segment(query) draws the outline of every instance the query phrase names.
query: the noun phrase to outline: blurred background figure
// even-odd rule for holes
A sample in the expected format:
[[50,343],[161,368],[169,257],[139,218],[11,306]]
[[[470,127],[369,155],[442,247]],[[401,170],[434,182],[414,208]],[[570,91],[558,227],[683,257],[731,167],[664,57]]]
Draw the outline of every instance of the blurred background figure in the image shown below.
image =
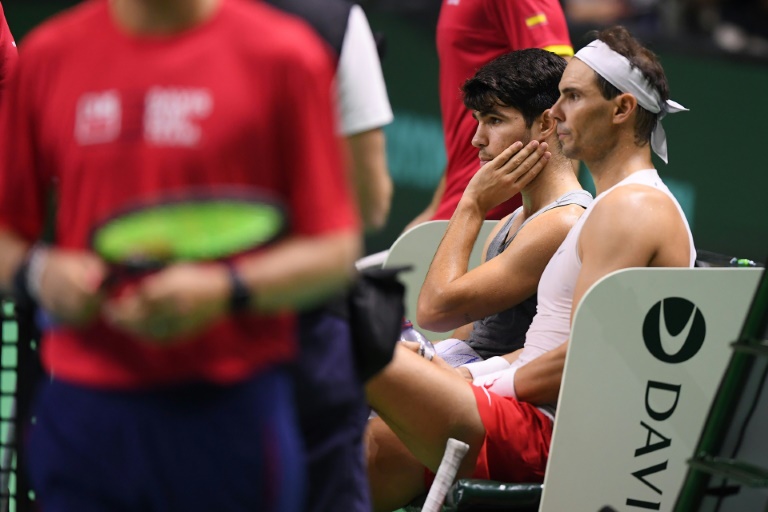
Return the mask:
[[585,25],[606,26],[618,23],[629,25],[638,30],[650,31],[659,29],[660,18],[659,11],[659,0],[565,0],[564,5],[564,10],[569,23],[577,25]]
[[[0,284],[20,301],[37,301],[56,320],[41,341],[41,357],[49,377],[41,384],[27,451],[34,492],[43,511],[158,511],[299,512],[303,507],[305,472],[289,366],[297,355],[295,311],[317,305],[348,285],[360,247],[359,225],[338,139],[332,98],[333,64],[325,45],[306,24],[262,3],[245,0],[117,0],[84,2],[44,24],[23,40],[20,63],[10,82],[2,114],[0,184]],[[93,227],[133,205],[189,191],[214,193],[222,190],[256,191],[287,209],[290,222],[283,237],[263,249],[233,253],[222,260],[195,262],[170,261],[158,271],[108,287],[109,265],[90,246]],[[53,218],[52,244],[38,243],[48,219]],[[208,241],[215,229],[199,232]]]
[[[296,374],[298,410],[308,467],[308,490],[306,510],[313,512],[369,512],[371,505],[362,440],[368,414],[368,408],[354,360],[354,350],[348,321],[339,314],[338,301],[299,315],[300,354]],[[347,141],[352,179],[364,225],[369,231],[384,227],[389,211],[392,194],[392,183],[387,166],[384,127],[393,119],[380,62],[380,51],[362,7],[346,0],[266,0],[271,4],[306,20],[328,44],[336,59],[336,92],[341,133]]]
[[351,170],[361,216],[367,230],[378,230],[385,225],[390,208],[393,184],[387,167],[385,138],[383,127],[392,122],[393,116],[380,63],[380,57],[384,47],[383,37],[376,41],[363,10],[360,6],[346,0],[265,0],[270,4],[305,19],[330,46],[336,59],[336,95],[338,104],[340,131],[348,143]]
[[760,57],[768,57],[768,0],[731,0],[720,2],[719,18],[713,29],[713,38],[718,47],[732,53],[745,53],[749,55]]

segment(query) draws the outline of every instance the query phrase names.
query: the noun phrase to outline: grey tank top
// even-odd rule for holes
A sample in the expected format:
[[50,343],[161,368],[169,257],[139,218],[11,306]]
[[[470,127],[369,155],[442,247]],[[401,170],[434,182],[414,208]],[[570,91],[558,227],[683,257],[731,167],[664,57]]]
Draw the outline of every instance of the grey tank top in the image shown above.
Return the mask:
[[[475,322],[468,343],[482,358],[486,359],[494,356],[506,354],[523,347],[526,333],[536,312],[538,295],[534,294],[517,305],[498,313],[489,316]],[[585,208],[592,202],[592,196],[584,190],[567,192],[555,201],[537,211],[527,219],[521,225],[514,233],[510,233],[511,224],[522,211],[522,207],[518,208],[510,217],[489,244],[486,256],[487,261],[501,254],[511,243],[522,228],[529,222],[541,214],[558,207],[575,204]]]

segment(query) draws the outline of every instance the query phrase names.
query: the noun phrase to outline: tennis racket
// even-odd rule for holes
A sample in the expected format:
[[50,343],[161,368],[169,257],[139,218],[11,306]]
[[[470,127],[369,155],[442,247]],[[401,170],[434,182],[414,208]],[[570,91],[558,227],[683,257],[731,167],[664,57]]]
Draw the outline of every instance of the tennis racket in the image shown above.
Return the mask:
[[156,271],[171,263],[213,261],[225,259],[266,245],[278,239],[287,229],[287,214],[281,202],[271,194],[254,188],[217,188],[192,189],[171,193],[124,208],[97,225],[92,231],[90,241],[92,249],[110,265],[110,272],[101,287],[110,287],[124,278]]
[[439,512],[448,492],[456,477],[460,465],[469,448],[469,445],[453,438],[449,438],[447,442],[446,449],[440,464],[433,483],[430,488],[423,506],[422,507],[422,512]]

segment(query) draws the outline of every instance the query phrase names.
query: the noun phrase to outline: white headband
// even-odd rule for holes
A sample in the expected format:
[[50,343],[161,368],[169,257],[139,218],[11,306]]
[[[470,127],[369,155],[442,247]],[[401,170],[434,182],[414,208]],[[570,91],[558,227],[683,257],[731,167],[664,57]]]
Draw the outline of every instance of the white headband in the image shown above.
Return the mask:
[[673,100],[662,102],[658,93],[649,83],[640,69],[632,66],[628,59],[613,50],[606,44],[600,40],[595,40],[584,47],[576,53],[575,57],[585,63],[606,80],[622,92],[631,94],[636,97],[639,105],[654,114],[659,114],[657,122],[651,136],[651,148],[664,162],[668,163],[668,157],[666,136],[660,120],[669,113],[675,113],[689,110]]

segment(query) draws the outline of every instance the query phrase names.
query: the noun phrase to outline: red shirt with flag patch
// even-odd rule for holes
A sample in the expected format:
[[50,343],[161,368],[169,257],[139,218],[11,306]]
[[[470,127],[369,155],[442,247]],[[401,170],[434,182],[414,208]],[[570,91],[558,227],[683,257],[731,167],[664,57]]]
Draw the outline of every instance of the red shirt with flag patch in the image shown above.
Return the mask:
[[[440,97],[444,138],[448,161],[445,172],[446,186],[441,202],[433,220],[450,219],[470,179],[479,168],[478,150],[470,144],[477,124],[463,104],[461,87],[478,69],[500,55],[524,48],[543,48],[564,56],[573,56],[573,51],[564,15],[558,0],[443,0],[437,27],[437,47],[440,65]],[[499,219],[510,213],[522,203],[519,195],[489,212],[488,219]]]

